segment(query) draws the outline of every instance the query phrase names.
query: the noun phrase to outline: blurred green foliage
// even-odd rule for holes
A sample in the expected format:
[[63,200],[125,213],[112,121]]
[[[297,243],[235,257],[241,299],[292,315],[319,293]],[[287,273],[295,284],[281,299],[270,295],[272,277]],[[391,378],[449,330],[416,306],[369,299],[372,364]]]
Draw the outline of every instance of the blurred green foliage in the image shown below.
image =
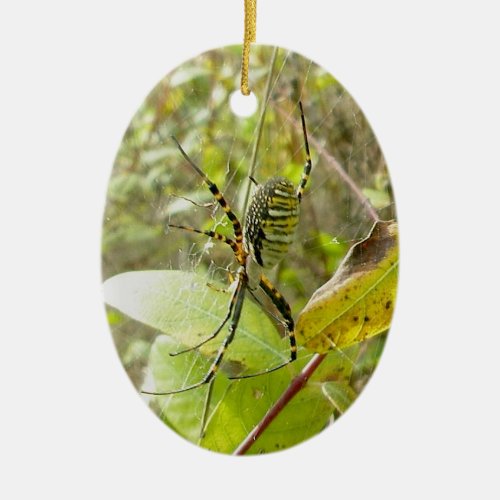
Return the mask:
[[[213,229],[230,236],[231,228],[200,178],[189,168],[171,139],[174,134],[191,157],[219,187],[242,221],[253,146],[257,137],[259,112],[246,119],[233,114],[229,104],[231,93],[239,91],[241,46],[234,46],[208,52],[192,59],[169,74],[150,93],[127,128],[113,167],[104,216],[102,242],[102,271],[104,279],[129,271],[179,269],[196,273],[221,283],[228,283],[229,271],[235,269],[232,252],[225,246],[203,236],[166,228],[166,223],[189,225],[202,229]],[[336,79],[319,66],[297,54],[280,49],[273,69],[269,101],[265,105],[265,115],[254,177],[261,183],[275,175],[283,175],[298,183],[305,159],[298,104],[299,99],[303,102],[309,136],[340,164],[359,191],[370,200],[382,219],[394,219],[395,214],[390,182],[382,153],[367,120],[355,102]],[[303,200],[298,234],[288,256],[269,276],[290,303],[294,316],[300,311],[315,290],[330,278],[351,245],[366,235],[373,221],[356,192],[343,180],[325,155],[319,153],[311,144],[313,170]],[[109,320],[119,355],[135,386],[140,389],[151,351],[159,331],[109,308]],[[332,385],[328,392],[344,398],[353,391],[358,394],[379,360],[383,337],[373,340],[376,356],[370,348],[361,349],[364,358],[353,357],[353,368],[342,389]],[[262,107],[273,47],[254,45],[251,52],[250,85]],[[172,425],[161,403],[155,402],[158,413]],[[258,295],[267,310],[274,311],[266,297]]]

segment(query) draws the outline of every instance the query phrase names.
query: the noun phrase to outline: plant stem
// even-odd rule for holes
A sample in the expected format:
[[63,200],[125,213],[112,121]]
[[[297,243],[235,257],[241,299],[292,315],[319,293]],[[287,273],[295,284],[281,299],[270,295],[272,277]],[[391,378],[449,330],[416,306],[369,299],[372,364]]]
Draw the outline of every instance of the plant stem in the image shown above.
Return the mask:
[[364,208],[373,221],[378,221],[379,219],[377,212],[371,204],[369,200],[358,187],[352,178],[347,173],[335,157],[330,154],[316,138],[310,137],[309,139],[316,150],[336,172],[357,197]]
[[263,418],[247,436],[233,453],[235,455],[244,455],[250,448],[264,431],[279,414],[282,410],[290,401],[304,386],[321,363],[326,358],[326,353],[320,354],[316,353],[309,362],[295,378],[291,382],[286,390],[269,410]]

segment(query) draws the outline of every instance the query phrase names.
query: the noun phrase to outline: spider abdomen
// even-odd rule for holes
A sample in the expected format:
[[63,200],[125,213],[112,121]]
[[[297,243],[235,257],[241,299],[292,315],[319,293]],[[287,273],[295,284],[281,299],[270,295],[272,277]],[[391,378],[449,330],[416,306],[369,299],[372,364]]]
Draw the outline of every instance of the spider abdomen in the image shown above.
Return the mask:
[[275,177],[258,187],[249,206],[244,229],[244,240],[248,251],[259,265],[268,269],[274,267],[286,255],[289,246],[293,241],[299,217],[299,198],[292,182],[282,177]]

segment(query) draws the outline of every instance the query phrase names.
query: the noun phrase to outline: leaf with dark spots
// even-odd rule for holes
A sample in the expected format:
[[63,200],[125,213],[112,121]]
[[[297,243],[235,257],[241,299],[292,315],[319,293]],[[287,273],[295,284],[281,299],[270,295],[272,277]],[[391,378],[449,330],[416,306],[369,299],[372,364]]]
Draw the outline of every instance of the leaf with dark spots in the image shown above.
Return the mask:
[[308,348],[317,352],[325,352],[329,350],[343,348],[379,334],[387,330],[390,326],[396,295],[398,264],[398,234],[397,223],[393,221],[385,222],[377,221],[367,237],[352,247],[331,279],[315,292],[298,317],[296,332],[298,342]]

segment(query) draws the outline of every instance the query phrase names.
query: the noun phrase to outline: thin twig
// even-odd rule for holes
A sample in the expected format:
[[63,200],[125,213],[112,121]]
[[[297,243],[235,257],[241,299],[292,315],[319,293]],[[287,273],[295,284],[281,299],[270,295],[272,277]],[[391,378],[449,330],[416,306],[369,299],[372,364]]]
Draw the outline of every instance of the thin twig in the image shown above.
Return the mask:
[[326,353],[322,354],[315,354],[308,363],[302,370],[292,381],[286,390],[269,410],[263,418],[247,436],[233,453],[235,455],[243,455],[248,451],[258,438],[296,394],[304,387],[308,380],[326,357]]
[[356,196],[371,218],[375,222],[379,220],[378,214],[366,196],[361,191],[353,180],[347,173],[335,157],[330,154],[316,138],[310,136],[310,141],[316,150],[336,172],[339,176],[348,186]]

